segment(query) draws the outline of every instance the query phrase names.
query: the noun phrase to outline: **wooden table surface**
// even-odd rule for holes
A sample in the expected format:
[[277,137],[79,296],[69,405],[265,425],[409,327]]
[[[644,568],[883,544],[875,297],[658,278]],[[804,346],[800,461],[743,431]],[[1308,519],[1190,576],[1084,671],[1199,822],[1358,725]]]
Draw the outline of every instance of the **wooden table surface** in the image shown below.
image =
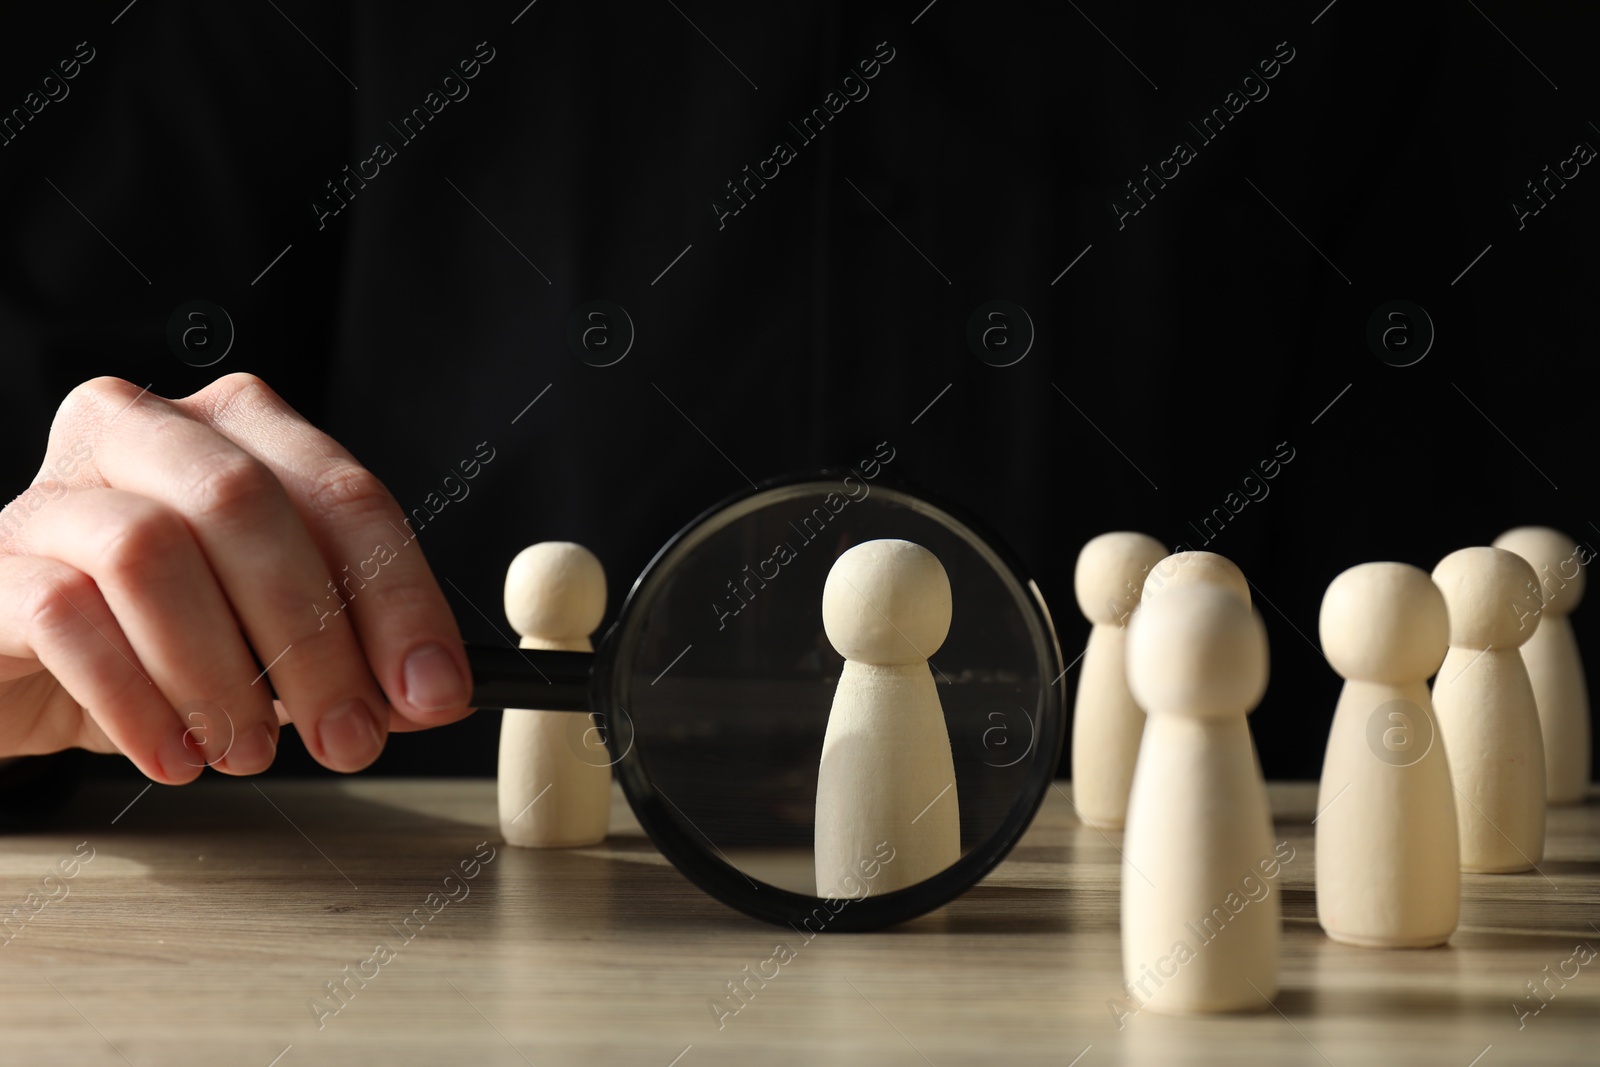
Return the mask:
[[[1313,785],[1271,786],[1278,833],[1297,850],[1279,882],[1285,917],[1281,995],[1258,1014],[1178,1019],[1145,1012],[1117,1024],[1107,1003],[1120,993],[1117,838],[1078,825],[1062,782],[1017,850],[989,879],[944,909],[884,933],[800,936],[744,918],[694,889],[653,850],[618,797],[605,846],[564,852],[529,852],[498,844],[493,781],[256,782],[215,778],[181,789],[100,784],[85,789],[48,831],[0,837],[0,909],[15,909],[0,938],[0,1063],[38,1065],[565,1064],[700,1067],[711,1064],[1045,1064],[1108,1067],[1113,1064],[1547,1065],[1600,1063],[1600,959],[1574,964],[1576,946],[1600,946],[1600,794],[1582,808],[1552,811],[1542,874],[1463,877],[1462,926],[1447,949],[1375,952],[1331,943],[1316,926],[1312,842]],[[709,1005],[745,967],[766,970],[780,940],[794,952],[722,1027]],[[1575,969],[1536,1015],[1525,983]],[[326,984],[350,976],[344,1001],[328,998]],[[477,877],[445,883],[464,861]]]

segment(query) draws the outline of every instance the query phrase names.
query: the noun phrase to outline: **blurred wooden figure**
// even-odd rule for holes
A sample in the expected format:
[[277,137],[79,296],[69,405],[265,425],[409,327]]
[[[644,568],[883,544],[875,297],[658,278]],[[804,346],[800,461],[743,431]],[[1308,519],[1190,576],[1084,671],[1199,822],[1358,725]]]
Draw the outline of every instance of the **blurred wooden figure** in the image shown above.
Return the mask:
[[1450,648],[1433,684],[1433,706],[1455,788],[1462,871],[1484,873],[1509,873],[1531,870],[1543,856],[1546,807],[1544,744],[1533,689],[1519,648],[1541,623],[1538,616],[1519,615],[1519,606],[1535,576],[1532,567],[1517,554],[1493,547],[1470,547],[1449,554],[1436,566],[1431,577],[1444,596],[1448,612]]
[[1149,995],[1141,1006],[1165,1013],[1214,1012],[1267,1008],[1277,990],[1281,911],[1278,895],[1269,888],[1259,898],[1247,887],[1262,884],[1255,872],[1274,862],[1271,816],[1245,719],[1265,692],[1268,670],[1267,640],[1260,618],[1234,592],[1204,581],[1169,589],[1144,605],[1131,621],[1127,642],[1127,669],[1131,692],[1148,714],[1128,809],[1121,882],[1121,933],[1125,984]]
[[1240,567],[1220,554],[1204,551],[1185,551],[1170,555],[1158,561],[1146,577],[1141,589],[1141,602],[1148,602],[1169,589],[1179,588],[1195,583],[1212,585],[1231,591],[1249,607],[1252,603],[1249,583]]
[[1079,553],[1074,574],[1074,590],[1080,610],[1092,625],[1078,680],[1072,729],[1071,785],[1074,806],[1083,824],[1104,829],[1122,829],[1145,717],[1128,690],[1125,665],[1126,620],[1139,605],[1144,578],[1167,553],[1159,541],[1140,533],[1114,531],[1089,540]]
[[[1253,606],[1250,585],[1242,570],[1231,560],[1219,554],[1207,551],[1189,550],[1170,555],[1158,562],[1146,578],[1141,593],[1141,601],[1146,604],[1169,590],[1186,587],[1193,584],[1202,584],[1226,590],[1236,596],[1247,606]],[[1260,773],[1259,755],[1254,745],[1253,735],[1250,735],[1251,750],[1259,777]]]
[[1581,804],[1589,791],[1591,771],[1591,721],[1585,674],[1569,615],[1579,604],[1586,588],[1585,566],[1594,555],[1570,537],[1547,527],[1521,527],[1506,532],[1494,541],[1494,547],[1511,551],[1526,560],[1536,572],[1537,585],[1528,591],[1522,615],[1539,615],[1537,627],[1521,648],[1537,705],[1545,752],[1547,803],[1554,805]]

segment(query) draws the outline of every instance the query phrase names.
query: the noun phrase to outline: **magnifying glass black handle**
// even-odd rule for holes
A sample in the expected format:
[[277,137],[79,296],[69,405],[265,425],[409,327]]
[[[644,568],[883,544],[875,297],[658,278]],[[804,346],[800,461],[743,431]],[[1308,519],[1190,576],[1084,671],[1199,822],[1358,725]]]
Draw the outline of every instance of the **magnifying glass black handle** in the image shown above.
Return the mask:
[[590,710],[590,676],[595,657],[594,653],[542,650],[468,644],[466,650],[473,677],[471,706],[482,708],[530,708],[552,711],[586,712]]

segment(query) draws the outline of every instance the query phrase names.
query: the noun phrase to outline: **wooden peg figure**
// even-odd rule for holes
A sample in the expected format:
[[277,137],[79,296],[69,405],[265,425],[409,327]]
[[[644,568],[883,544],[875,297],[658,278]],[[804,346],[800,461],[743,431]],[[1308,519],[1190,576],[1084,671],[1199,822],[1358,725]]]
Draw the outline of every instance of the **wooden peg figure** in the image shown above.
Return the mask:
[[[834,899],[879,895],[920,882],[952,865],[960,856],[960,820],[953,762],[946,721],[927,659],[943,645],[951,622],[952,602],[950,582],[939,560],[925,548],[904,540],[874,540],[850,548],[836,560],[825,582],[822,599],[823,626],[831,644],[845,660],[828,719],[818,777],[815,825],[815,863],[818,896]],[[894,861],[882,865],[869,885],[861,871],[886,842]]]
[[1520,555],[1494,547],[1471,547],[1449,554],[1436,566],[1431,577],[1447,601],[1450,648],[1433,684],[1432,699],[1455,789],[1462,871],[1485,873],[1513,873],[1532,869],[1543,857],[1546,808],[1544,745],[1534,693],[1519,647],[1530,638],[1542,620],[1518,612],[1529,585],[1536,579],[1532,568]]
[[1322,928],[1336,941],[1367,947],[1418,948],[1444,944],[1455,930],[1459,919],[1460,865],[1456,810],[1445,746],[1439,737],[1426,682],[1446,657],[1449,629],[1445,600],[1426,572],[1403,563],[1375,562],[1352,567],[1334,579],[1323,598],[1319,623],[1323,651],[1330,665],[1346,679],[1337,704],[1327,746],[1317,804],[1315,835],[1317,914]]
[[1241,569],[1229,559],[1217,553],[1202,551],[1183,551],[1168,556],[1158,561],[1146,577],[1141,589],[1141,601],[1149,601],[1167,590],[1195,583],[1214,585],[1231,591],[1248,606],[1252,604],[1249,583]]
[[1586,586],[1585,566],[1593,554],[1570,537],[1547,527],[1522,527],[1508,531],[1495,540],[1494,547],[1511,551],[1526,560],[1536,573],[1537,586],[1528,590],[1519,616],[1539,615],[1539,623],[1520,650],[1535,694],[1545,753],[1547,802],[1552,805],[1581,804],[1589,791],[1591,771],[1591,732],[1590,709],[1583,665],[1569,615],[1580,603]]
[[1263,880],[1263,872],[1277,870],[1270,812],[1245,720],[1265,691],[1268,669],[1266,633],[1259,617],[1233,592],[1201,581],[1166,590],[1134,614],[1126,641],[1129,688],[1148,715],[1129,800],[1121,881],[1121,927],[1124,980],[1145,995],[1142,1006],[1165,1014],[1265,1009],[1277,990],[1281,912],[1277,889]]
[[1079,608],[1092,626],[1079,674],[1072,727],[1071,787],[1074,806],[1083,824],[1104,829],[1122,829],[1145,716],[1128,691],[1124,656],[1127,619],[1138,606],[1146,575],[1167,555],[1164,547],[1155,539],[1140,533],[1113,531],[1088,541],[1078,555],[1074,576],[1074,590]]
[[[1203,584],[1228,591],[1237,597],[1248,607],[1253,606],[1250,585],[1242,570],[1232,561],[1218,553],[1190,550],[1175,553],[1159,561],[1146,577],[1141,593],[1141,603],[1147,603],[1169,590],[1196,584]],[[1253,735],[1250,735],[1251,750],[1259,774],[1260,762],[1254,746]]]
[[[601,735],[585,716],[565,712],[507,709],[503,715],[498,764],[498,802],[501,830],[509,845],[536,848],[571,847],[597,844],[607,835],[611,796],[610,761]],[[588,549],[570,542],[543,542],[526,548],[514,558],[507,572],[504,609],[524,648],[569,651],[593,651],[590,636],[602,621],[607,600],[605,574],[599,561]]]

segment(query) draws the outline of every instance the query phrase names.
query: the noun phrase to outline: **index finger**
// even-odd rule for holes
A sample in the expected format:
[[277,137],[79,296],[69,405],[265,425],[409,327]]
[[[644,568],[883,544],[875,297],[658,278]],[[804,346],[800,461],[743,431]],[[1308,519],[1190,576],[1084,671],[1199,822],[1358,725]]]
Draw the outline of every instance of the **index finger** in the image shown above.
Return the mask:
[[470,672],[458,626],[406,515],[380,480],[331,437],[311,425],[256,376],[233,373],[176,404],[263,462],[281,483],[333,574],[326,597],[306,608],[323,625],[343,614],[351,621],[374,676],[396,712],[419,727],[453,722],[469,714]]

